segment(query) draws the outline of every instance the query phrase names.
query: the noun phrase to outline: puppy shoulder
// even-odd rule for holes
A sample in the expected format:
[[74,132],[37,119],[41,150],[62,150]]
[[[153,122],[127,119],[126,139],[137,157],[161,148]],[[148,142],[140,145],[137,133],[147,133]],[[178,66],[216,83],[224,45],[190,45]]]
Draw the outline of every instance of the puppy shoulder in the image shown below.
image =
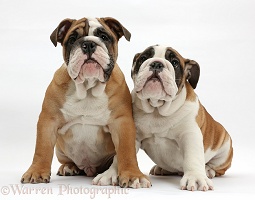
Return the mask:
[[63,87],[63,84],[67,84],[69,83],[71,79],[68,73],[66,64],[64,62],[61,67],[55,72],[52,82],[56,84],[57,85],[61,86],[62,85]]
[[125,78],[123,73],[117,64],[118,63],[116,63],[109,80],[108,81],[106,87],[106,93],[109,97],[113,95],[119,97],[119,99],[123,98],[127,98],[129,99],[126,99],[131,101],[131,95],[128,87],[126,83]]
[[109,101],[108,105],[110,110],[114,111],[117,115],[122,115],[124,112],[126,116],[128,112],[131,116],[132,114],[132,100],[129,88],[128,88],[124,75],[117,64],[115,64],[115,66],[110,77],[110,78],[107,83],[105,91],[109,99]]
[[55,73],[53,78],[46,91],[45,96],[43,103],[43,110],[52,110],[52,112],[58,112],[58,109],[61,108],[64,103],[66,99],[65,100],[66,93],[70,85],[71,78],[70,77],[66,69],[66,65],[64,63]]

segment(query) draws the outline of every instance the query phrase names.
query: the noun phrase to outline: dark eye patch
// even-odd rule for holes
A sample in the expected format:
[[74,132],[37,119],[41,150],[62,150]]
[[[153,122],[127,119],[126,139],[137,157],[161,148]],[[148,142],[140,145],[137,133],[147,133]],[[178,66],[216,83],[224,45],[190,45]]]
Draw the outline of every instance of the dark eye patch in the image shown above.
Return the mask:
[[75,32],[69,36],[67,43],[67,45],[73,45],[77,39],[78,35],[78,34],[79,33]]
[[168,49],[166,52],[165,57],[172,65],[175,71],[175,81],[178,87],[180,86],[182,80],[183,74],[183,67],[182,69],[180,61],[177,55],[172,51]]
[[74,44],[79,38],[79,35],[75,30],[69,37],[65,44],[64,43],[66,51],[65,52],[65,60],[68,65],[69,60],[69,56],[72,48]]
[[112,43],[113,41],[112,35],[111,37],[107,32],[106,32],[104,28],[100,27],[98,28],[94,31],[94,35],[98,37],[102,40],[102,42],[108,43]]
[[166,59],[172,64],[174,68],[180,67],[180,62],[178,58],[174,52],[170,50],[167,50],[165,56]]
[[143,52],[142,52],[136,61],[136,63],[134,69],[134,73],[137,74],[140,68],[140,67],[143,63],[144,62],[148,59],[153,57],[155,55],[155,51],[153,47],[150,47],[147,49]]

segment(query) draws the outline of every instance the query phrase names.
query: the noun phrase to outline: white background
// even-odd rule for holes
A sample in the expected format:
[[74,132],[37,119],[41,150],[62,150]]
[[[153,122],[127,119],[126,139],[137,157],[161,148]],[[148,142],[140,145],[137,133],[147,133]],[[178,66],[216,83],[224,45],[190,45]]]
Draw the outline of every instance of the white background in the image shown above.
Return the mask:
[[[127,42],[123,37],[120,41],[118,63],[125,75],[130,91],[133,87],[133,83],[130,77],[130,73],[133,57],[137,53],[154,44],[166,44],[176,49],[186,58],[194,59],[200,64],[201,74],[196,91],[202,103],[214,118],[223,124],[233,139],[234,155],[232,166],[227,172],[225,176],[213,179],[215,187],[214,191],[202,192],[196,192],[180,191],[179,186],[180,177],[156,177],[150,176],[153,186],[149,189],[130,189],[124,194],[113,194],[110,199],[135,199],[139,198],[156,199],[182,199],[186,198],[221,199],[231,197],[250,199],[255,198],[255,163],[254,159],[255,147],[254,142],[255,128],[254,109],[255,87],[254,83],[255,73],[254,65],[255,53],[255,1],[251,0],[169,0],[159,1],[143,0],[131,1],[117,0],[111,1],[105,0],[73,0],[69,1],[57,0],[45,0],[41,1],[27,0],[0,0],[0,96],[0,199],[28,199],[45,197],[49,198],[90,199],[92,194],[83,194],[76,188],[97,189],[101,187],[90,186],[92,178],[82,177],[59,177],[55,175],[59,166],[55,156],[53,162],[51,184],[23,185],[19,184],[20,179],[31,163],[34,151],[37,121],[46,88],[51,80],[54,72],[63,63],[61,46],[54,47],[49,38],[50,34],[63,18],[102,17],[110,16],[117,19],[132,33],[131,42]],[[138,158],[140,169],[147,175],[153,164],[143,151],[139,151]],[[62,191],[64,195],[60,195],[60,184],[66,186],[70,183],[69,193]],[[35,188],[53,190],[45,195],[35,193]],[[23,187],[22,194],[18,195],[11,186]],[[98,193],[95,198],[108,199],[107,194]],[[2,195],[9,190],[9,195]]]

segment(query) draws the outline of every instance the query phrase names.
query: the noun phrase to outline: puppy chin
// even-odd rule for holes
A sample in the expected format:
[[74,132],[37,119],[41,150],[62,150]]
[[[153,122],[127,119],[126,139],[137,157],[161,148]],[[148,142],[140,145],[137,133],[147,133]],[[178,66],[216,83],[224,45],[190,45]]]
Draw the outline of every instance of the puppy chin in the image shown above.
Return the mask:
[[[144,100],[153,100],[153,102],[160,101],[172,101],[175,97],[176,94],[178,90],[177,86],[175,84],[171,85],[169,84],[168,83],[167,88],[163,86],[167,84],[165,84],[160,82],[161,81],[155,80],[154,79],[149,81],[141,88],[143,89],[138,90],[138,88],[136,87],[135,88],[136,93],[139,99]],[[157,104],[153,104],[156,105],[153,107],[158,107],[162,105],[161,103]],[[136,86],[136,83],[135,85]]]
[[168,95],[165,91],[160,82],[155,84],[155,82],[151,84],[150,83],[147,83],[141,91],[137,92],[136,93],[137,97],[141,100],[142,109],[147,113],[153,113],[156,108],[161,116],[167,116],[169,115],[169,111],[173,100],[175,98],[175,94],[178,92],[174,90],[174,91],[171,92],[172,95]]
[[162,85],[159,81],[155,81],[151,80],[152,81],[147,82],[144,86],[142,90],[137,93],[139,98],[144,100],[147,99],[159,99],[163,98],[167,95],[165,91],[163,90]]
[[84,83],[86,79],[87,80],[98,79],[98,81],[104,82],[104,74],[103,70],[101,66],[95,62],[91,63],[90,61],[90,63],[86,63],[81,66],[77,76],[74,80],[77,84]]

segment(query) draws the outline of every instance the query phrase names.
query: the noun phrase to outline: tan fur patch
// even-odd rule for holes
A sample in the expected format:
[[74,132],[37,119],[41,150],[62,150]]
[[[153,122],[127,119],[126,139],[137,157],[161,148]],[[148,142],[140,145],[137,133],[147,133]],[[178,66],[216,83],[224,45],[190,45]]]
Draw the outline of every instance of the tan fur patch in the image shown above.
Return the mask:
[[186,89],[187,93],[186,100],[189,101],[193,102],[196,101],[197,97],[197,96],[194,91],[190,84],[186,81],[185,84]]
[[[109,97],[109,108],[112,112],[111,117],[109,124],[109,129],[112,135],[113,141],[115,145],[117,153],[118,165],[119,172],[126,169],[133,170],[135,169],[137,171],[138,164],[136,159],[135,140],[135,135],[136,131],[132,115],[132,102],[130,93],[125,81],[123,73],[119,69],[118,65],[115,65],[112,76],[110,78],[108,83],[106,87],[106,93]],[[111,97],[114,95],[114,98]]]
[[203,136],[204,147],[206,151],[209,148],[211,148],[211,150],[217,150],[230,138],[227,132],[223,126],[212,118],[212,117],[206,110],[202,105],[199,101],[199,109],[198,114],[196,120],[202,132]]
[[232,157],[233,159],[233,153],[232,142],[231,140],[230,147],[231,145],[229,152],[228,158],[227,159],[223,164],[218,167],[216,167],[215,172],[216,172],[216,176],[220,176],[225,174],[225,171],[231,167]]

